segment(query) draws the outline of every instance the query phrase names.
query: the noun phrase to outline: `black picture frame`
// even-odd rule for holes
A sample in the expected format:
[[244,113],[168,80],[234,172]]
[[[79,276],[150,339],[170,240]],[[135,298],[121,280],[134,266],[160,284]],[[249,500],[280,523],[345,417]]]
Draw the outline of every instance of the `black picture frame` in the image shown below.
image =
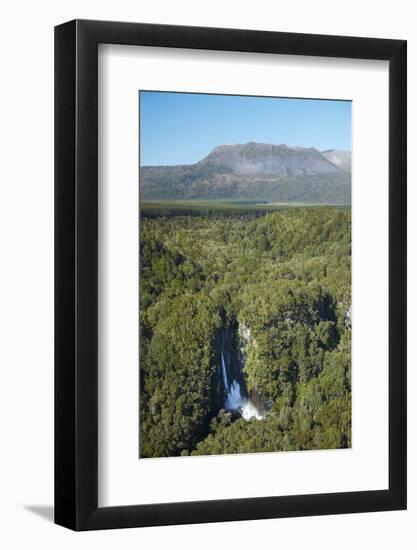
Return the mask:
[[[76,530],[86,530],[269,518],[395,510],[406,509],[406,41],[214,28],[204,28],[96,21],[75,20],[55,27],[55,523]],[[328,494],[315,494],[98,508],[98,314],[98,43],[150,46],[380,60],[389,61],[389,489]]]

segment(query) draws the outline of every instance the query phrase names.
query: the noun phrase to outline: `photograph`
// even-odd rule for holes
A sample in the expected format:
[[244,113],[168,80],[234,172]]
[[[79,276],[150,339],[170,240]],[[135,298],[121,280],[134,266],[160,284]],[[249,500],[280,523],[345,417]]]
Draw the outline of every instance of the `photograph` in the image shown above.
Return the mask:
[[329,0],[286,2],[173,2],[25,1],[4,3],[1,128],[4,132],[0,206],[1,246],[2,375],[0,411],[2,422],[0,549],[47,550],[223,550],[231,546],[246,550],[268,545],[313,550],[358,550],[369,540],[377,550],[417,549],[417,469],[417,420],[417,214],[417,108],[406,100],[417,96],[417,55],[416,10],[412,2],[336,4]]
[[139,90],[140,221],[139,296],[140,323],[139,332],[139,459],[146,458],[339,449],[351,448],[351,342],[352,320],[351,291],[351,153],[352,149],[351,100],[266,97]]

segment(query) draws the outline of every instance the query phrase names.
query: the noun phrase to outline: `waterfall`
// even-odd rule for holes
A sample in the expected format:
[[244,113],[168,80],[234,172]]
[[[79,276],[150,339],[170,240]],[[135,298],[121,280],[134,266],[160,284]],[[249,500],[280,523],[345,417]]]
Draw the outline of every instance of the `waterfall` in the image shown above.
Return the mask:
[[223,351],[223,344],[222,342],[221,359],[221,363],[223,379],[224,386],[227,392],[229,390],[229,386],[228,384],[226,366]]
[[221,353],[221,367],[224,387],[226,391],[226,396],[224,404],[225,409],[231,411],[239,411],[245,420],[250,420],[251,418],[262,419],[264,415],[260,413],[256,406],[248,399],[242,398],[240,383],[235,379],[231,381],[230,387],[228,382],[226,361],[224,357],[223,346],[223,342],[222,340]]
[[242,405],[242,399],[240,385],[237,380],[233,380],[233,381],[227,395],[225,402],[225,406],[226,410],[239,410]]
[[242,405],[241,409],[242,415],[245,420],[248,420],[252,418],[257,418],[255,419],[261,420],[264,416],[250,400],[246,400]]

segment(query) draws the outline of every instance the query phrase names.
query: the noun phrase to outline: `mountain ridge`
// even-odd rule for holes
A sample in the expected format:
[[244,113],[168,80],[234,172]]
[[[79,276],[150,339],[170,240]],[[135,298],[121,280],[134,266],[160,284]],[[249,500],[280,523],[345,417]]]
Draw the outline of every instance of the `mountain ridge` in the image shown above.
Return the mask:
[[331,149],[320,151],[313,147],[290,147],[284,144],[272,144],[249,142],[244,144],[224,144],[217,146],[201,160],[193,164],[164,166],[141,166],[140,171],[140,191],[142,200],[203,199],[245,199],[284,202],[315,202],[330,204],[350,204],[350,152]]

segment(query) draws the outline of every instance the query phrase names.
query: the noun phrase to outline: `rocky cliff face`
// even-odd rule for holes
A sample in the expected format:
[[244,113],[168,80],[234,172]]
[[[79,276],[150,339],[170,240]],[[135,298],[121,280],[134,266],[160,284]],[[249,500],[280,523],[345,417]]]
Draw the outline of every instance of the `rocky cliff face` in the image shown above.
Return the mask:
[[322,151],[322,155],[329,161],[339,168],[341,171],[349,173],[351,172],[351,151],[346,151],[334,149],[330,149],[328,150]]
[[315,148],[295,147],[291,148],[284,144],[278,145],[250,142],[245,144],[227,145],[218,146],[206,157],[197,164],[224,167],[236,174],[247,175],[259,175],[296,176],[335,173],[339,173],[340,169],[326,158]]

